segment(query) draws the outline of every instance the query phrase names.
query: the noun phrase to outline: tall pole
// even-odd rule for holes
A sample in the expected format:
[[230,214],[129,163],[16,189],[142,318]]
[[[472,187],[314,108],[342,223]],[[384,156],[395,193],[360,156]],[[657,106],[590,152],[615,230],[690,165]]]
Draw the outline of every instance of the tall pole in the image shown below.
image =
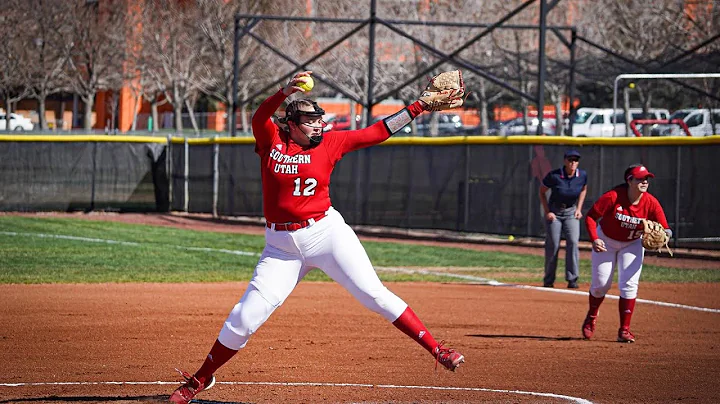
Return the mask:
[[674,239],[674,248],[678,248],[678,241],[681,233],[680,230],[681,224],[680,212],[680,208],[681,180],[682,176],[681,165],[681,152],[682,148],[679,144],[677,147],[676,145],[677,155],[676,165],[675,192],[675,209],[674,214],[675,218]]
[[[530,172],[529,175],[528,187],[527,204],[527,215],[526,236],[531,238],[532,234],[532,225],[531,227],[532,220],[533,202],[534,178]],[[529,162],[532,162],[533,156],[533,144],[528,145],[529,158]]]
[[576,48],[577,32],[574,28],[571,32],[570,59],[570,70],[569,93],[568,126],[568,132],[570,136],[574,136],[572,130],[574,117],[575,113],[574,104],[573,106],[575,95],[575,80]]
[[218,138],[214,136],[213,141],[213,151],[212,155],[213,159],[213,165],[212,169],[213,175],[212,207],[212,217],[217,219],[218,215],[219,189],[219,162],[220,146],[216,139]]
[[369,32],[368,65],[367,102],[366,109],[366,127],[369,127],[372,123],[372,111],[371,111],[374,101],[373,87],[374,77],[374,65],[375,43],[376,17],[376,0],[371,0],[371,2]]
[[169,211],[172,211],[173,207],[173,167],[172,152],[173,154],[172,145],[172,135],[167,135],[166,158],[166,170],[168,181],[168,195]]
[[183,183],[183,211],[187,213],[189,209],[189,146],[188,139],[185,135],[184,140],[184,152]]
[[546,63],[545,52],[546,34],[547,0],[540,0],[540,21],[539,44],[538,77],[537,100],[538,120],[537,135],[543,134],[543,120],[545,99],[544,86],[546,75]]
[[240,22],[238,17],[235,17],[233,48],[233,74],[232,89],[231,106],[230,110],[231,116],[230,124],[231,126],[230,131],[231,137],[236,137],[236,116],[238,97],[238,87],[239,65],[239,40]]

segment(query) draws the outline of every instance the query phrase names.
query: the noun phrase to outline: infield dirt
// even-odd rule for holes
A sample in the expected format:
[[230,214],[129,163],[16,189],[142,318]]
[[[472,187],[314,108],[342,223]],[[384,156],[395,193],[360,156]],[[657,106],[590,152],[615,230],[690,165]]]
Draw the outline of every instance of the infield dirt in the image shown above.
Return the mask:
[[[463,284],[387,283],[388,287],[409,303],[438,340],[445,340],[468,358],[455,374],[435,367],[434,359],[385,320],[361,306],[337,284],[302,282],[244,349],[216,374],[219,382],[241,382],[250,384],[221,384],[197,397],[203,402],[286,403],[535,402],[568,402],[562,398],[468,389],[509,390],[571,396],[599,403],[649,403],[656,402],[711,403],[720,402],[720,314],[638,303],[633,321],[636,344],[615,343],[618,319],[616,300],[606,300],[602,307],[596,337],[590,341],[580,340],[580,328],[587,305],[587,297],[536,290]],[[3,367],[0,383],[129,382],[177,381],[176,367],[192,372],[202,363],[228,312],[245,290],[246,283],[195,284],[0,285],[0,345]],[[0,403],[49,402],[162,402],[176,385],[45,384],[0,387]],[[662,284],[640,283],[640,298],[720,309],[720,284]],[[367,384],[376,386],[307,386],[273,385],[269,383],[305,383]],[[386,385],[461,388],[457,390],[378,387]],[[158,216],[155,220],[182,227],[190,226],[184,221]],[[263,230],[250,226],[248,232]]]

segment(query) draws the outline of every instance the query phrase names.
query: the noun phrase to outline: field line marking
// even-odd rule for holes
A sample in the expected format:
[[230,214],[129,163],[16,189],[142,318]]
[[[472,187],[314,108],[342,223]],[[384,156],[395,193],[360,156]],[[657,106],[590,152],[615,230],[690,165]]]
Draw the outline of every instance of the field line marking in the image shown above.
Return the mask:
[[[276,386],[301,387],[309,386],[312,387],[349,387],[372,388],[401,389],[440,390],[445,391],[472,391],[496,393],[527,395],[562,399],[579,404],[592,404],[592,402],[581,398],[558,394],[516,390],[494,389],[474,387],[419,386],[420,385],[384,385],[353,383],[302,382],[240,382],[224,381],[216,384],[231,385],[253,385]],[[162,381],[146,382],[130,382],[108,381],[106,382],[41,382],[19,383],[0,383],[0,387],[64,386],[72,385],[178,385],[178,382],[166,382]]]
[[[561,293],[587,296],[589,292],[562,289],[548,288],[536,286],[514,284],[499,282],[492,279],[468,275],[434,271],[419,269],[415,269],[392,267],[376,267],[377,270],[391,272],[411,274],[418,274],[449,277],[471,281],[490,286],[498,286],[509,287],[555,293]],[[635,300],[642,303],[660,306],[678,308],[697,311],[713,313],[720,313],[720,309],[707,308],[666,302],[643,299],[638,299]],[[617,300],[620,296],[607,294],[606,298]]]
[[[418,274],[450,277],[460,279],[486,284],[492,286],[502,286],[545,291],[546,292],[573,294],[587,296],[588,292],[577,291],[522,285],[504,283],[491,279],[467,275],[416,269],[392,267],[374,267],[378,270],[392,272],[397,272],[411,274]],[[63,239],[70,240],[88,242],[114,244],[132,246],[141,246],[141,243],[74,236],[62,235],[56,235],[40,233],[27,233],[0,231],[0,235]],[[661,306],[713,313],[720,313],[720,309],[715,309],[643,299],[637,299],[637,302]],[[260,253],[256,253],[238,250],[219,249],[203,247],[193,247],[170,245],[173,248],[190,251],[217,252],[245,256],[260,256]],[[606,297],[612,299],[619,299],[619,296],[607,294]]]
[[[114,244],[136,247],[146,245],[153,245],[134,242],[119,241],[115,240],[62,235],[58,235],[39,233],[24,233],[16,232],[0,231],[0,235],[15,236],[19,236],[60,239],[78,241],[97,243]],[[161,247],[168,247],[190,251],[216,252],[246,256],[260,256],[260,253],[256,253],[238,250],[219,249],[202,247],[193,247],[173,245],[157,245]]]

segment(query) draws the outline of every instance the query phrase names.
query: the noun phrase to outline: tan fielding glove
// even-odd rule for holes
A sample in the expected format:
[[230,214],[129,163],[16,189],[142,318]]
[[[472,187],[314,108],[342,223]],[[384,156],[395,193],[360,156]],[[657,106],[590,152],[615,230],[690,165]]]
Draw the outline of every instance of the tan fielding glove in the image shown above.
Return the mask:
[[642,223],[643,227],[642,244],[645,249],[661,252],[662,247],[665,247],[672,257],[673,254],[668,245],[669,237],[664,228],[660,223],[651,220],[643,219]]
[[465,87],[462,76],[461,70],[455,70],[442,73],[432,78],[424,91],[419,98],[425,105],[425,111],[437,111],[457,108],[463,105],[465,93]]

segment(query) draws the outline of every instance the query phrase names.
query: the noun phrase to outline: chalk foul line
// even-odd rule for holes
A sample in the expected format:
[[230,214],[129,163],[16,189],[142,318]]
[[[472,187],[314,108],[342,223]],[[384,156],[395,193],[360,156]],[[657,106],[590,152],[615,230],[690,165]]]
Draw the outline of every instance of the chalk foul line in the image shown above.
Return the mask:
[[[422,386],[416,385],[385,385],[354,383],[298,382],[245,382],[219,381],[215,384],[232,385],[246,385],[301,387],[345,387],[368,388],[403,389],[427,390],[485,392],[492,393],[513,394],[555,398],[566,400],[570,402],[581,404],[592,404],[592,402],[582,398],[559,394],[528,391],[517,390],[495,389],[475,387]],[[116,381],[107,381],[103,382],[40,382],[18,383],[0,383],[0,387],[22,387],[45,386],[77,386],[100,385],[178,385],[178,382],[153,381],[142,382]]]
[[[589,292],[562,289],[548,288],[536,286],[512,284],[500,282],[492,279],[469,275],[418,269],[391,267],[374,267],[381,271],[411,274],[418,274],[449,277],[478,283],[491,286],[500,286],[534,290],[546,292],[571,294],[587,296]],[[666,302],[643,299],[636,299],[636,301],[642,303],[660,306],[677,308],[712,313],[720,313],[720,309],[707,308]],[[620,296],[608,294],[606,298],[617,300]]]
[[[426,270],[394,267],[374,267],[378,270],[389,272],[395,272],[411,274],[418,274],[449,277],[494,286],[501,286],[544,291],[545,292],[573,294],[587,296],[588,292],[540,287],[527,285],[521,285],[505,283],[490,279],[476,276]],[[143,245],[142,243],[64,235],[58,235],[39,233],[27,233],[0,231],[0,235],[61,239],[86,242],[112,244],[138,247]],[[162,247],[169,247],[189,251],[213,252],[244,256],[259,256],[262,254],[240,250],[218,249],[213,248],[170,245]],[[642,299],[637,299],[637,302],[660,306],[678,308],[697,311],[715,313],[720,313],[720,309],[714,309],[680,304]],[[619,296],[607,294],[607,298],[617,300]]]
[[[38,233],[24,233],[16,232],[0,231],[0,235],[32,237],[59,239],[75,241],[121,245],[127,246],[138,247],[150,244],[146,244],[135,242],[119,241],[115,240],[83,237],[64,235],[58,235]],[[260,256],[260,254],[252,252],[238,250],[220,249],[201,247],[195,247],[172,245],[160,245],[158,246],[174,248],[181,250],[192,251],[215,252],[245,256]]]

